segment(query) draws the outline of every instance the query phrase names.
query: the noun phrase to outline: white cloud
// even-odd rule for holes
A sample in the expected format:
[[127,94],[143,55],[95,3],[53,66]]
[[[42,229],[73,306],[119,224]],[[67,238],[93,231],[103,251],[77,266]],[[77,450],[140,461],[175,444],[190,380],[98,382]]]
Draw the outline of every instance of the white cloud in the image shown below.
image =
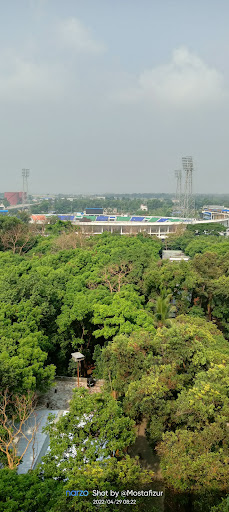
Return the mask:
[[48,1],[49,0],[29,0],[29,6],[30,8],[35,10],[40,8],[44,8],[47,5]]
[[167,64],[158,66],[152,69],[144,71],[139,77],[135,86],[121,92],[118,96],[119,101],[128,102],[134,102],[145,101],[165,106],[186,107],[188,108],[210,103],[216,103],[225,97],[226,91],[221,73],[205,64],[200,58],[188,51],[185,47],[181,47],[173,51],[171,62]]
[[60,79],[61,75],[58,70],[44,63],[40,64],[32,59],[27,59],[10,50],[0,53],[0,99],[15,101],[26,102],[30,100],[42,99],[53,100],[57,99],[63,90],[64,84]]
[[64,21],[54,28],[54,36],[55,44],[52,45],[53,40],[51,36],[51,43],[48,47],[47,56],[44,52],[44,48],[39,52],[40,47],[36,39],[30,40],[30,44],[18,50],[17,48],[7,48],[0,50],[0,100],[26,102],[35,100],[42,101],[54,101],[63,98],[70,97],[76,99],[76,84],[79,77],[79,70],[76,70],[75,62],[73,67],[66,59],[64,54],[56,51],[57,47],[56,35],[62,48],[70,48],[79,55],[82,54],[98,54],[104,51],[104,47],[93,39],[88,29],[84,27],[82,23],[74,17]]
[[105,52],[105,47],[100,43],[95,40],[92,36],[89,29],[82,24],[83,23],[75,17],[68,19],[59,24],[58,31],[58,35],[62,43],[67,47],[72,49],[78,53],[99,54]]

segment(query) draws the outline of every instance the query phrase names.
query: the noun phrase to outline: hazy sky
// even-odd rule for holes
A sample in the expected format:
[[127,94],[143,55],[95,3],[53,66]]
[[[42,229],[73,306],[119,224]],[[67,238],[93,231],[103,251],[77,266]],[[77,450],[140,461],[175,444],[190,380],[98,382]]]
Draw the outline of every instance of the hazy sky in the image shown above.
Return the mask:
[[31,168],[30,193],[69,193],[174,192],[174,170],[181,168],[181,156],[192,155],[195,165],[194,192],[229,192],[229,0],[121,0],[0,0],[0,123],[1,131],[0,146],[1,192],[21,189],[21,168]]

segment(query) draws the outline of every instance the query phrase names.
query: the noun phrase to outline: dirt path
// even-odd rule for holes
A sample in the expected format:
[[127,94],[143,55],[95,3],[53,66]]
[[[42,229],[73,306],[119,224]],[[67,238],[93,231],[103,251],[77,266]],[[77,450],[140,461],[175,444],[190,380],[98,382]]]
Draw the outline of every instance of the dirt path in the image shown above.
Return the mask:
[[153,470],[154,474],[154,479],[151,485],[151,489],[158,491],[163,491],[163,497],[152,498],[153,505],[155,506],[158,511],[163,512],[164,510],[164,501],[165,487],[163,483],[159,462],[159,458],[155,452],[151,447],[146,437],[145,431],[147,423],[145,419],[137,428],[137,437],[135,442],[129,450],[129,454],[134,457],[135,456],[139,456],[139,460],[141,465],[143,469],[149,470]]

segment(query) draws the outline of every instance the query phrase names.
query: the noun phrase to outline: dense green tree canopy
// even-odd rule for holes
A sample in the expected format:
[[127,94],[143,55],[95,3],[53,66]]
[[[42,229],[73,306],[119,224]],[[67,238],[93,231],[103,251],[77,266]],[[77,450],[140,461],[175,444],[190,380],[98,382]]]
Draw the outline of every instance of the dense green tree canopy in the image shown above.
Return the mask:
[[[69,483],[75,488],[81,485],[106,489],[110,487],[152,485],[152,474],[143,472],[138,462],[127,455],[126,450],[135,439],[134,424],[146,419],[148,440],[158,453],[165,484],[179,493],[208,491],[222,494],[228,492],[229,356],[229,261],[228,257],[229,243],[226,237],[220,235],[219,226],[207,230],[190,228],[170,238],[166,244],[185,251],[190,257],[190,261],[172,262],[160,259],[162,242],[143,235],[121,237],[107,233],[89,238],[74,230],[71,224],[58,221],[31,232],[25,218],[6,217],[0,219],[0,386],[14,393],[24,393],[29,390],[44,392],[52,383],[55,375],[73,375],[75,370],[71,360],[71,352],[80,350],[86,358],[82,366],[82,375],[86,376],[88,368],[95,364],[97,376],[105,379],[104,395],[92,395],[87,391],[76,391],[69,413],[49,426],[50,449],[40,470],[24,477],[11,472],[16,491],[7,499],[10,479],[7,470],[1,470],[4,483],[0,510],[35,512],[41,510],[57,511],[80,510],[79,503],[71,503],[64,494]],[[91,497],[81,505],[82,511],[93,510]],[[37,509],[31,502],[37,492]],[[220,507],[225,511],[225,500]]]
[[128,446],[134,442],[136,435],[134,431],[134,422],[124,415],[120,404],[109,395],[91,394],[85,389],[75,389],[69,412],[62,416],[57,423],[52,421],[47,428],[50,438],[50,452],[44,457],[43,461],[42,472],[49,477],[55,476],[63,480],[67,474],[74,473],[74,468],[98,460],[105,460],[111,457],[118,451],[119,457],[123,454]]

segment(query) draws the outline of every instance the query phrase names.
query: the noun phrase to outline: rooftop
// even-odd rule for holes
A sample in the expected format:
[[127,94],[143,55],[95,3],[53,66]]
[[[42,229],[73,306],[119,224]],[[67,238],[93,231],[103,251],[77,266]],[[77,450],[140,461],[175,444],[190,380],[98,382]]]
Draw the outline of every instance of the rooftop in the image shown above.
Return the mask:
[[187,261],[189,260],[189,257],[185,255],[182,251],[178,250],[163,250],[162,253],[162,258],[163,260],[178,261],[184,260]]

